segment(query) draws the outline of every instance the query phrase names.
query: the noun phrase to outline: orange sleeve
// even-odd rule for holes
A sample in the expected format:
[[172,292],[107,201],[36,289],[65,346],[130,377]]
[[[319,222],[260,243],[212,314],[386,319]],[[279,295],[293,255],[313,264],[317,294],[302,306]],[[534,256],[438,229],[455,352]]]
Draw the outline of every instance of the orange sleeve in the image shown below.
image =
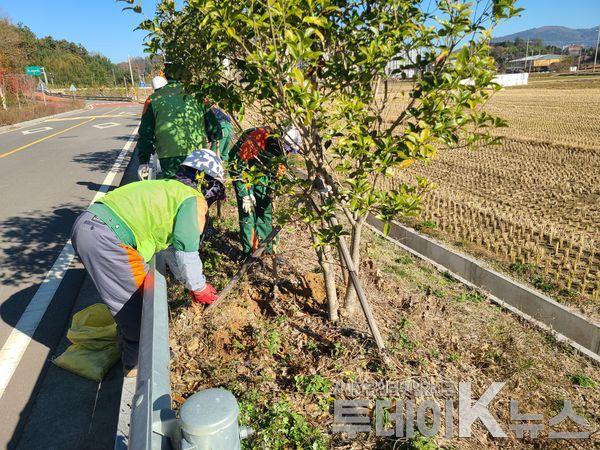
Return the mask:
[[197,197],[197,205],[196,209],[197,211],[198,229],[201,234],[204,230],[206,219],[206,215],[208,211],[208,206],[206,200],[202,197]]
[[144,105],[142,113],[142,117],[145,114],[148,108],[151,103],[151,99],[152,98],[148,97],[145,102]]

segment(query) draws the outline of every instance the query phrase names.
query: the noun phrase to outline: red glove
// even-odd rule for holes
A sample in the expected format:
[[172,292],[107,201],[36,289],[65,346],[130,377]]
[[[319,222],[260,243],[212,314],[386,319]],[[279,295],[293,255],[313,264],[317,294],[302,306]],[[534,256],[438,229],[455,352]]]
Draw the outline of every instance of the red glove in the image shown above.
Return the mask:
[[206,282],[205,287],[200,290],[194,291],[190,291],[192,298],[193,302],[203,304],[209,305],[213,303],[218,297],[217,291],[213,286]]

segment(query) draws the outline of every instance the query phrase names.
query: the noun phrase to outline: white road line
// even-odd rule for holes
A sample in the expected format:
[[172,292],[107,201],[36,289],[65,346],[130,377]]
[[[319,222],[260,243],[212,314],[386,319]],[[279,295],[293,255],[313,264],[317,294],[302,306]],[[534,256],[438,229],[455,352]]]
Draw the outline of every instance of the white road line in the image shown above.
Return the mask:
[[[1,399],[17,368],[35,332],[74,258],[75,254],[70,239],[63,248],[60,254],[49,271],[6,341],[0,350],[0,399]],[[105,194],[111,186],[124,161],[137,132],[138,126],[132,132],[129,138],[90,204],[95,202]]]
[[48,131],[54,129],[51,127],[47,126],[45,127],[44,127],[33,129],[22,131],[22,134],[25,135],[37,133],[45,131]]
[[105,123],[94,125],[92,127],[100,129],[104,129],[109,128],[116,126],[120,126],[119,125],[118,123],[110,122],[109,123]]

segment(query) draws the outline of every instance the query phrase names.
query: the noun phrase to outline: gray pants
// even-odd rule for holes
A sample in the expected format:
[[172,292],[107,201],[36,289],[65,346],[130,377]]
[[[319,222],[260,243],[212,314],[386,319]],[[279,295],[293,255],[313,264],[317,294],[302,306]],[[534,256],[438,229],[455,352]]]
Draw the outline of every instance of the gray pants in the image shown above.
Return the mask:
[[93,281],[102,299],[108,306],[118,326],[122,352],[122,362],[125,367],[133,367],[137,365],[143,295],[143,283],[149,268],[139,253],[134,249],[121,243],[113,232],[99,219],[92,212],[86,211],[79,216],[73,227],[71,236],[72,244],[74,248]]

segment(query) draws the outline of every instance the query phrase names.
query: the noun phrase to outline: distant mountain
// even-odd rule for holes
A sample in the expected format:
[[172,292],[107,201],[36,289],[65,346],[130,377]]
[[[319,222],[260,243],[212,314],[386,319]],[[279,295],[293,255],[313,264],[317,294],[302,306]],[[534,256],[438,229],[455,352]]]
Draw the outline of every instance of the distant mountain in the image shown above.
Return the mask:
[[567,27],[557,26],[543,26],[545,27],[534,28],[512,34],[494,38],[491,42],[499,42],[514,41],[517,37],[524,40],[531,39],[529,40],[538,39],[542,40],[544,45],[552,45],[560,47],[572,44],[579,44],[588,47],[596,47],[598,28],[596,27],[585,29],[572,29]]

